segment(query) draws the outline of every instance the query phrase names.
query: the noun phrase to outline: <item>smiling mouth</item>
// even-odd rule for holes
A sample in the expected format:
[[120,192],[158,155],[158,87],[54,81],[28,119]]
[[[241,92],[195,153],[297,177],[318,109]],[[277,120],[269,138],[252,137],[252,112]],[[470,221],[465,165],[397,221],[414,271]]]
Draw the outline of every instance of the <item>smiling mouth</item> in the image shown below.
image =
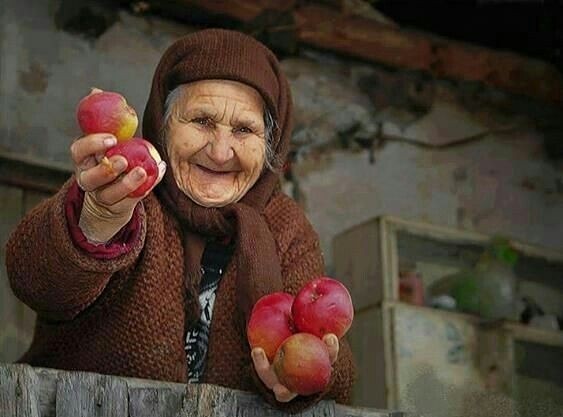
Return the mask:
[[204,166],[197,164],[195,164],[195,166],[205,173],[208,174],[214,175],[218,175],[225,176],[229,174],[231,174],[235,171],[217,171],[207,168]]

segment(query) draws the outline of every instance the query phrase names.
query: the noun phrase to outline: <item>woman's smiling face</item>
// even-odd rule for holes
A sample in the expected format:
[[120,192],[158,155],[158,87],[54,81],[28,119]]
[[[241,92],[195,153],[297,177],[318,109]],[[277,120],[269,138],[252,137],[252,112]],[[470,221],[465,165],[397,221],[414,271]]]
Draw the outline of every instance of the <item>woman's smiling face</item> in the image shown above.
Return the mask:
[[238,82],[225,80],[203,80],[184,85],[179,96],[171,105],[171,115],[167,123],[166,140],[169,163],[178,187],[197,204],[206,207],[221,207],[239,201],[257,181],[264,167],[266,151],[264,117],[263,113],[264,103],[259,93],[251,87]]

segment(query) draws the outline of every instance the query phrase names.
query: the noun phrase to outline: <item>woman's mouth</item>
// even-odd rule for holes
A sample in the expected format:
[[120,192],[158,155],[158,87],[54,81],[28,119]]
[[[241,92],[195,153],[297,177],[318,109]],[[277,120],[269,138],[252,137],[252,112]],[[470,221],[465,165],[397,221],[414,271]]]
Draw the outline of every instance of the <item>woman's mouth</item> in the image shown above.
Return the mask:
[[194,165],[205,175],[214,176],[218,176],[222,177],[227,176],[234,173],[235,172],[230,170],[226,171],[217,171],[213,169],[205,167],[205,166],[197,164]]

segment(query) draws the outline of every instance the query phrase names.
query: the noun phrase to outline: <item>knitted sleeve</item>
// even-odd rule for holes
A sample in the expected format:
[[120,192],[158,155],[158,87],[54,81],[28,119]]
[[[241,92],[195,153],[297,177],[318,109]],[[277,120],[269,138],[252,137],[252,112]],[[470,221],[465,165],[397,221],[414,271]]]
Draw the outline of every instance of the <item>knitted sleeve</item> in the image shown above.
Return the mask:
[[[340,348],[338,358],[333,368],[330,384],[324,392],[307,397],[299,396],[288,403],[278,403],[272,392],[261,381],[255,372],[252,373],[254,381],[265,400],[277,408],[290,413],[297,413],[315,404],[322,399],[330,399],[343,404],[349,404],[351,400],[352,387],[356,376],[356,368],[348,341],[345,336],[340,342]],[[285,291],[295,295],[305,283],[324,274],[324,263],[318,238],[311,226],[304,220],[305,224],[289,245],[281,260]]]
[[116,258],[131,251],[133,246],[137,243],[143,223],[139,214],[143,206],[143,203],[137,205],[129,222],[105,244],[94,244],[88,241],[79,225],[79,222],[85,194],[78,186],[75,181],[69,188],[65,197],[65,213],[67,224],[71,238],[74,244],[94,258],[101,259],[109,259]]
[[90,253],[74,243],[65,211],[68,205],[69,191],[75,184],[74,178],[70,178],[63,186],[59,192],[30,211],[11,234],[6,245],[6,264],[9,281],[15,295],[44,318],[51,320],[68,320],[73,318],[93,302],[103,290],[113,273],[133,265],[143,247],[146,230],[145,212],[143,206],[139,204],[138,215],[142,224],[137,233],[128,236],[131,249],[108,259],[96,258]]

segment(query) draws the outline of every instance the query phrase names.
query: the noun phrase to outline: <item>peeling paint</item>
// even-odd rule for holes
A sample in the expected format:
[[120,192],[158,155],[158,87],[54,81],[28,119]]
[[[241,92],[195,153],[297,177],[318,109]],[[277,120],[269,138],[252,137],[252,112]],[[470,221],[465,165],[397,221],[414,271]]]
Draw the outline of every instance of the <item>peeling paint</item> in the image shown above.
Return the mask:
[[47,71],[44,69],[40,63],[33,61],[29,66],[28,70],[19,70],[19,84],[25,91],[29,93],[34,94],[44,93],[47,88],[49,75]]

